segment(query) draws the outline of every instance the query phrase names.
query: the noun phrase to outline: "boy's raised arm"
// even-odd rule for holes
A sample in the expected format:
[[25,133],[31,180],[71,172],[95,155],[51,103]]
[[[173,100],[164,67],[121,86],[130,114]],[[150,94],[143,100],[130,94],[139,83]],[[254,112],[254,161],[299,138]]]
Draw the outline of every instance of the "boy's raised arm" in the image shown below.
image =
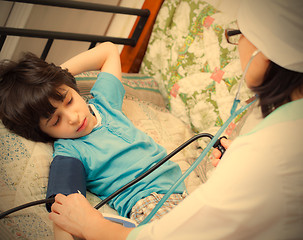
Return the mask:
[[112,74],[121,80],[121,67],[120,56],[116,45],[110,42],[104,42],[89,50],[81,53],[72,58],[61,65],[62,69],[67,69],[73,76],[86,71],[99,70],[103,72],[107,72]]

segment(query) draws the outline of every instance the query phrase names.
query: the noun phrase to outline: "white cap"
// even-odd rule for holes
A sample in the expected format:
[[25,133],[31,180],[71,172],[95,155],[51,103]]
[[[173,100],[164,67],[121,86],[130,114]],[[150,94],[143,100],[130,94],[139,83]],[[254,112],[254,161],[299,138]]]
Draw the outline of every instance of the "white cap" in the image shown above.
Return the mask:
[[239,28],[244,36],[255,46],[269,59],[275,63],[287,69],[299,72],[303,72],[303,0],[242,0],[242,2],[238,12],[238,22]]

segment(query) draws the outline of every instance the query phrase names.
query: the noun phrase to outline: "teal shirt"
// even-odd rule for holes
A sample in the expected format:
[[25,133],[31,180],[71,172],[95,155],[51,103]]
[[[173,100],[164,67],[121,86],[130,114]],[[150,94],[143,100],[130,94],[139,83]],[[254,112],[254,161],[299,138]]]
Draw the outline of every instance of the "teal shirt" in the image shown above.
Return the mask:
[[[61,139],[55,142],[54,146],[55,148],[54,156],[65,156],[77,158],[82,162],[85,168],[87,189],[102,199],[104,199],[120,188],[140,175],[151,167],[160,160],[167,155],[166,150],[145,133],[136,128],[130,120],[126,117],[122,111],[122,105],[125,92],[122,84],[116,77],[111,74],[103,72],[99,74],[96,82],[91,91],[94,98],[90,101],[97,109],[102,119],[101,126],[94,129],[89,135],[76,139]],[[133,206],[139,200],[149,195],[153,192],[162,193],[166,193],[167,191],[181,175],[181,171],[177,163],[168,161],[154,172],[133,186],[126,190],[109,202],[110,206],[118,211],[119,215],[127,217]],[[185,187],[183,183],[176,189],[175,193],[181,193],[185,191]]]

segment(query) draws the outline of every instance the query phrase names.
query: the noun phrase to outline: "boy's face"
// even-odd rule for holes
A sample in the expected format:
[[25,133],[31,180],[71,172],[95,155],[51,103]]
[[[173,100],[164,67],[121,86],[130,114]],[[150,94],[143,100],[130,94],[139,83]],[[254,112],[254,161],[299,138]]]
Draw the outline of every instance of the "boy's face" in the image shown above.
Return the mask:
[[96,117],[92,115],[86,103],[82,97],[72,88],[71,88],[66,85],[61,85],[58,90],[64,97],[63,102],[52,99],[50,99],[50,103],[57,109],[48,119],[44,118],[40,118],[40,126],[41,130],[50,136],[54,138],[67,138],[72,139],[82,137],[88,135],[92,131],[94,127],[97,122]]

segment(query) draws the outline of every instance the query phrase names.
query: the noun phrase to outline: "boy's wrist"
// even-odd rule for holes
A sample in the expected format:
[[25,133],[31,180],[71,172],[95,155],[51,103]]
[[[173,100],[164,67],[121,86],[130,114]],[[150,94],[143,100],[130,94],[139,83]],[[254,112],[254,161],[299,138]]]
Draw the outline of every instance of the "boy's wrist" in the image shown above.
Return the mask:
[[100,212],[100,216],[95,215],[93,218],[86,222],[86,225],[82,232],[85,239],[88,240],[97,240],[101,239],[108,240],[125,240],[132,229],[133,228],[127,228],[122,226],[122,225],[112,222],[111,221],[104,218]]
[[83,219],[84,223],[83,229],[82,230],[82,234],[84,238],[84,239],[91,240],[98,239],[98,235],[100,238],[102,235],[102,231],[105,227],[106,221],[107,220],[103,218],[102,214],[98,211],[94,209],[94,213],[90,215],[88,219]]

